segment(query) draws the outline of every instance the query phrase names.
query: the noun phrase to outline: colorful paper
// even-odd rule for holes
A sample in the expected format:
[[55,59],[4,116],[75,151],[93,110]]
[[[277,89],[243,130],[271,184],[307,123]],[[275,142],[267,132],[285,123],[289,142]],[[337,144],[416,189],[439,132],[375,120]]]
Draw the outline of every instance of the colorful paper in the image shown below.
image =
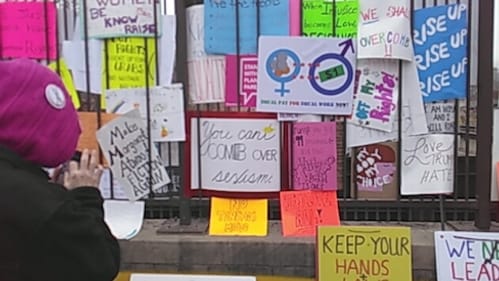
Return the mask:
[[352,226],[319,226],[317,239],[318,271],[318,281],[336,280],[347,281],[370,280],[397,280],[412,281],[412,258],[411,231],[409,227]]
[[257,111],[287,113],[304,113],[334,115],[350,115],[352,111],[353,95],[356,62],[354,41],[350,39],[265,36],[261,36],[260,40],[258,57],[257,106]]
[[[314,0],[302,0],[302,32],[303,36],[316,37],[330,37],[349,38],[356,37],[357,33],[357,26],[359,10],[358,0],[338,0],[334,1]],[[335,15],[333,16],[334,11]]]
[[[257,46],[258,36],[263,35],[281,35],[285,36],[289,35],[289,0],[276,0],[258,1],[248,0],[244,1],[228,0],[220,0],[216,1],[206,1],[205,8],[205,18],[204,22],[205,30],[205,49],[207,53],[214,54],[257,54]],[[236,6],[239,6],[236,17]],[[236,46],[239,40],[239,48]]]
[[228,199],[215,197],[211,197],[211,204],[209,228],[209,235],[234,236],[266,236],[268,231],[268,203],[267,199],[258,199],[254,200],[246,199]]
[[149,115],[150,121],[151,137],[153,142],[164,142],[185,141],[185,121],[184,112],[183,89],[181,84],[173,84],[172,86],[166,87],[153,87],[149,89],[149,112],[147,101],[147,92],[145,88],[132,88],[126,89],[108,90],[106,94],[107,108],[108,113],[124,114],[135,109],[139,110],[142,117],[146,123]]
[[337,183],[337,173],[336,132],[336,123],[332,122],[302,122],[293,124],[293,149],[292,153],[293,165],[293,190],[335,190],[338,188]]
[[411,5],[410,0],[386,0],[380,1],[364,0],[360,0],[359,24],[357,41],[358,49],[358,59],[373,58],[383,58],[400,59],[409,61],[413,60],[414,54],[411,30]]
[[190,149],[191,189],[198,189],[231,192],[278,192],[281,188],[281,137],[280,126],[277,120],[273,119],[253,118],[198,118],[191,118],[190,131]]
[[64,60],[59,58],[58,62],[53,62],[48,65],[49,68],[55,72],[59,74],[67,90],[76,109],[80,109],[80,99],[75,87],[72,76]]
[[401,162],[401,195],[407,195],[432,194],[448,194],[453,192],[454,182],[454,135],[427,135],[423,136],[402,137]]
[[498,254],[497,248],[499,241],[499,234],[496,232],[473,232],[451,231],[436,231],[434,234],[436,263],[436,273],[438,280],[497,280],[499,277],[499,269],[497,264]]
[[[95,0],[93,1],[88,1],[86,8],[86,18],[87,22],[86,26],[89,38],[131,37],[153,37],[156,35],[161,35],[161,25],[159,21],[155,23],[155,19],[160,19],[160,7],[159,2],[152,0]],[[85,18],[82,14],[79,18],[83,19]],[[153,6],[156,2],[156,7]]]
[[195,5],[186,9],[187,29],[187,63],[189,83],[189,92],[190,102],[194,104],[217,103],[224,101],[225,87],[225,71],[226,69],[224,56],[219,56],[206,54],[204,47],[205,38],[204,29],[204,5]]
[[57,58],[56,25],[56,9],[55,2],[50,1],[40,2],[8,2],[0,3],[0,58],[20,58],[49,59],[54,60]]
[[[258,60],[257,56],[253,55],[241,56],[240,57],[233,55],[226,55],[226,78],[225,91],[226,95],[225,100],[225,105],[228,106],[256,107],[257,83],[257,76],[258,68],[257,64]],[[238,96],[238,90],[239,92],[239,99]]]
[[337,196],[335,191],[320,192],[316,191],[289,191],[280,193],[281,218],[282,224],[282,232],[283,236],[293,236],[312,237],[316,236],[317,226],[322,225],[339,225],[340,221],[338,209]]
[[394,60],[365,59],[357,61],[357,71],[356,75],[359,82],[357,89],[354,94],[354,106],[353,113],[348,121],[354,124],[365,127],[379,130],[389,132],[393,131],[393,121],[397,118],[396,114],[398,105],[399,87],[399,62]]
[[390,187],[394,191],[396,190],[397,164],[397,146],[393,144],[376,144],[360,147],[355,150],[354,159],[354,171],[355,179],[354,181],[358,192],[385,193]]
[[459,99],[466,98],[467,88],[467,79],[469,64],[467,55],[468,39],[468,10],[466,4],[454,4],[421,9],[414,11],[414,36],[415,60],[418,66],[419,79],[425,102],[440,101],[448,99]]

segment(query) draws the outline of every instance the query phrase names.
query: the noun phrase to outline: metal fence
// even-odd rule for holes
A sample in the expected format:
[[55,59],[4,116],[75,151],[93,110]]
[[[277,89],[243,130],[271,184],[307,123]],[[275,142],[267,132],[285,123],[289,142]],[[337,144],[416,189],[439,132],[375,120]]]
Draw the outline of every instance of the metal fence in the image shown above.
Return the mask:
[[[399,196],[394,200],[371,200],[358,198],[358,194],[352,186],[352,159],[346,146],[345,119],[336,117],[338,138],[338,168],[340,188],[338,196],[341,220],[395,221],[412,221],[475,220],[478,227],[485,229],[489,227],[495,209],[490,201],[492,126],[493,103],[498,101],[493,95],[492,45],[493,1],[457,0],[411,0],[411,9],[454,3],[467,3],[469,8],[468,29],[468,57],[469,65],[467,77],[468,84],[466,99],[454,102],[453,106],[455,111],[454,126],[455,153],[454,178],[454,191],[453,195],[421,196]],[[182,225],[190,224],[193,218],[207,218],[209,214],[209,200],[198,193],[192,199],[184,195],[186,170],[184,158],[187,148],[184,143],[162,143],[157,145],[173,183],[160,191],[152,192],[146,200],[146,218],[179,218]],[[236,107],[227,108],[222,104],[212,104],[198,105],[189,104],[189,77],[187,51],[188,39],[186,9],[193,5],[202,4],[202,1],[184,0],[161,0],[161,8],[155,11],[155,18],[172,11],[166,8],[174,6],[176,18],[176,45],[174,81],[184,84],[186,111],[199,112],[239,111],[247,112],[252,110],[242,106],[239,101]],[[81,8],[85,9],[87,1],[80,2],[74,1],[57,2],[57,28],[58,42],[56,50],[57,56],[61,56],[62,42],[73,38],[78,12]],[[101,99],[92,90],[89,82],[92,72],[89,66],[93,58],[89,56],[90,40],[83,39],[84,51],[85,73],[88,89],[78,92],[82,103],[81,111],[90,111],[96,113],[97,127],[102,126]],[[270,199],[269,219],[279,219],[280,215],[278,199]],[[152,52],[158,48],[158,36],[153,50],[144,40],[145,54]],[[399,188],[401,175],[400,162],[398,160],[397,179]],[[107,47],[111,39],[105,39],[104,43],[105,57],[109,51]],[[291,122],[282,122],[282,128],[289,128]],[[109,81],[109,73],[103,72],[104,81]],[[156,54],[156,65],[162,64]],[[160,75],[160,68],[156,68],[156,77]],[[400,156],[400,141],[396,147]],[[51,60],[40,60],[41,63],[47,63]],[[155,86],[146,81],[147,87]],[[145,62],[147,74],[149,64]],[[61,70],[58,62],[56,69]],[[332,12],[333,21],[336,13]],[[336,34],[333,26],[332,35]]]

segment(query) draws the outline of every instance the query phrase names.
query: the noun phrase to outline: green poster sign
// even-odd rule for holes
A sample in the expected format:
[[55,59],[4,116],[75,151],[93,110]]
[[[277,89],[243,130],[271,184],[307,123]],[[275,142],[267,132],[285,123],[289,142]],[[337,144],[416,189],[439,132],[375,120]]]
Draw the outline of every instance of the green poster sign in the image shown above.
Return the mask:
[[314,37],[333,37],[348,38],[355,37],[357,33],[357,27],[359,8],[358,0],[302,0],[302,30],[303,36]]

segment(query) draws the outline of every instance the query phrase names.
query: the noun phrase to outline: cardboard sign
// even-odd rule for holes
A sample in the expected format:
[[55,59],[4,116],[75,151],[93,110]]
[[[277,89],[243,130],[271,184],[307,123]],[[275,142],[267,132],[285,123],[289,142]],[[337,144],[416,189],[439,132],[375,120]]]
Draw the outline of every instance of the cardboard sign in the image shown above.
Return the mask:
[[211,202],[209,233],[211,235],[226,235],[249,236],[266,236],[268,228],[268,220],[267,216],[268,202],[266,199],[249,200],[245,199],[228,199],[212,197]]
[[[77,147],[78,150],[88,149],[92,150],[99,150],[99,147],[96,136],[96,133],[99,128],[98,116],[97,112],[78,112],[80,123],[82,127],[82,133],[80,136],[79,141]],[[115,114],[101,113],[101,122],[100,127],[101,127],[119,116]]]
[[293,149],[292,153],[293,165],[293,190],[337,190],[337,179],[336,122],[302,122],[293,124]]
[[337,195],[335,191],[319,192],[321,191],[289,191],[280,193],[281,216],[282,224],[282,230],[283,236],[315,236],[317,232],[317,226],[322,225],[339,225],[340,223],[337,200]]
[[[312,37],[334,37],[347,38],[356,37],[357,33],[357,25],[359,9],[358,4],[358,0],[333,1],[315,0],[302,0],[301,8],[302,14],[302,32],[303,36]],[[334,16],[331,15],[335,12]]]
[[465,280],[488,281],[499,280],[499,268],[498,264],[499,256],[499,234],[492,232],[489,233],[479,232],[438,231],[434,233],[437,276],[437,281],[456,280]]
[[340,280],[345,281],[372,280],[401,281],[399,280],[412,281],[412,272],[411,233],[410,228],[404,227],[390,227],[346,226],[337,227],[331,226],[319,226],[317,239],[318,269],[318,281]]

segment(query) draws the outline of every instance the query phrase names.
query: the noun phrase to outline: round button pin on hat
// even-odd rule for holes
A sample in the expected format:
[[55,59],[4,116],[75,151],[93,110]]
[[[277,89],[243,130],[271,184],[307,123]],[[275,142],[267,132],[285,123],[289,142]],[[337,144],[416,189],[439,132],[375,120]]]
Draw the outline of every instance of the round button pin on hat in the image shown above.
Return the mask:
[[58,86],[53,84],[50,84],[46,86],[45,91],[45,95],[46,99],[50,105],[54,108],[59,110],[64,108],[66,104],[66,98],[62,89]]

